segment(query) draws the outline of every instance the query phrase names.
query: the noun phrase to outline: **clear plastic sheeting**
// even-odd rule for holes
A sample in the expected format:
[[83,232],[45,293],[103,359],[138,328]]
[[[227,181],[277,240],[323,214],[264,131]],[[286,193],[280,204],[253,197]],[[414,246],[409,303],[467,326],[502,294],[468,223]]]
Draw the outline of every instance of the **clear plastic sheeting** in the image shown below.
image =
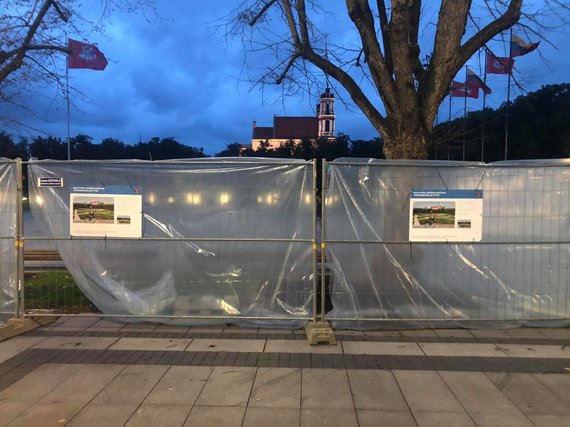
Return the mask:
[[[499,162],[489,164],[458,162],[361,160],[357,159],[339,159],[329,165],[326,216],[327,260],[332,269],[331,294],[333,308],[327,316],[337,328],[373,328],[391,325],[411,327],[450,326],[493,326],[548,324],[560,326],[567,325],[570,318],[569,274],[570,262],[570,162],[566,160]],[[475,243],[425,243],[409,242],[410,194],[411,189],[459,189],[483,191],[483,241]]]
[[[147,162],[141,161],[37,161],[29,162],[30,183],[37,183],[39,178],[63,178],[63,187],[30,187],[32,206],[37,220],[49,228],[64,262],[83,292],[103,313],[143,317],[177,316],[176,322],[189,324],[223,322],[264,326],[285,325],[291,327],[302,326],[312,314],[311,298],[313,274],[312,254],[313,164],[302,161],[236,158]],[[142,188],[142,239],[70,238],[70,194],[76,186],[90,187],[130,186]]]
[[4,158],[0,158],[0,321],[4,320],[10,317],[14,316],[16,308],[15,294],[17,278],[17,250],[15,245],[17,236],[17,202],[16,163]]

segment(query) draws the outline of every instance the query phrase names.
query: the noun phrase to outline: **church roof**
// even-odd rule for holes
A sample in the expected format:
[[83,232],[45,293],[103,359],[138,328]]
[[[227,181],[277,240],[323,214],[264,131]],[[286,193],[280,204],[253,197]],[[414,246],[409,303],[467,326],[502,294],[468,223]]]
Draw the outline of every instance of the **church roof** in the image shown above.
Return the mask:
[[274,116],[274,127],[253,127],[253,139],[300,139],[305,138],[316,139],[318,136],[318,117],[304,116],[306,117],[286,117]]
[[253,130],[253,139],[272,139],[273,137],[273,127],[254,127]]
[[318,117],[284,117],[274,116],[274,138],[282,139],[297,138],[295,139],[306,138],[317,138],[318,134]]

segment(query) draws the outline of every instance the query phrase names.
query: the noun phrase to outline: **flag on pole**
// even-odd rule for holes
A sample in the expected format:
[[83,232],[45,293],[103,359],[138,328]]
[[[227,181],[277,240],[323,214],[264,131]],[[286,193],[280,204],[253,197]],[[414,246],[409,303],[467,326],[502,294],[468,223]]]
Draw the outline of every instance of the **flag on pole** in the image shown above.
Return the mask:
[[465,83],[454,81],[452,81],[450,87],[450,95],[453,97],[461,97],[478,98],[479,93],[479,89],[478,87],[466,85]]
[[491,74],[507,74],[511,73],[514,65],[514,59],[506,57],[498,57],[493,54],[489,51],[486,51],[486,64],[485,69],[486,73]]
[[483,80],[468,68],[467,69],[467,73],[465,85],[468,86],[483,90],[485,94],[489,94],[492,92],[490,88],[483,82]]
[[103,70],[107,67],[108,62],[103,53],[94,45],[85,43],[71,39],[68,39],[68,47],[70,51],[68,55],[68,69],[82,69]]
[[534,50],[538,47],[540,42],[532,43],[527,43],[519,37],[515,35],[512,35],[510,45],[510,57],[513,58],[519,56],[526,55]]

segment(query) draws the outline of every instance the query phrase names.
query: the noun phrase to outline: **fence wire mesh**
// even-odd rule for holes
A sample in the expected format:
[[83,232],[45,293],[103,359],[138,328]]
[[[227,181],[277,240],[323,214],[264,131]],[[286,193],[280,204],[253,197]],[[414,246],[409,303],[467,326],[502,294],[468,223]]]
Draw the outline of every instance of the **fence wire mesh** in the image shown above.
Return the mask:
[[[51,314],[98,309],[108,315],[144,318],[154,317],[187,323],[217,320],[237,323],[270,321],[298,327],[312,317],[312,297],[315,279],[314,244],[314,168],[312,163],[297,161],[246,159],[206,159],[198,161],[141,162],[137,161],[102,162],[77,161],[71,162],[42,161],[29,162],[30,194],[33,215],[44,236],[26,236],[26,245],[52,242],[69,272],[49,268],[27,281],[25,302],[28,314],[49,309]],[[124,236],[134,230],[140,218],[140,236]],[[88,308],[81,292],[93,303]],[[141,208],[135,207],[139,196]]]
[[17,236],[17,215],[19,203],[18,196],[17,173],[17,165],[15,161],[11,161],[0,157],[0,322],[4,321],[16,314],[17,308],[18,259]]
[[[376,327],[382,324],[402,322],[408,326],[425,326],[433,322],[479,326],[492,321],[495,326],[507,321],[519,321],[531,325],[533,320],[549,320],[564,324],[569,317],[568,270],[570,262],[569,228],[570,208],[570,164],[566,161],[504,162],[487,164],[456,162],[356,161],[352,159],[341,159],[330,164],[330,175],[326,209],[327,214],[326,243],[333,271],[332,292],[333,309],[327,316],[336,327]],[[481,242],[410,242],[410,193],[419,189],[464,190],[481,190],[483,195],[482,238]]]

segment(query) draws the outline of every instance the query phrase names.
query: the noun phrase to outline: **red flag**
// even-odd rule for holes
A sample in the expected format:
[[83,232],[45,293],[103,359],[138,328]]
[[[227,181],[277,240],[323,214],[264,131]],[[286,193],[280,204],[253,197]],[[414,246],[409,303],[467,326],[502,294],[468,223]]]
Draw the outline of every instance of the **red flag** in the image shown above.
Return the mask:
[[534,50],[538,47],[540,42],[532,43],[527,43],[519,37],[515,35],[512,35],[510,45],[510,57],[513,58],[519,56],[526,55]]
[[478,98],[479,88],[474,86],[470,86],[460,82],[452,81],[450,87],[450,95],[453,97],[463,97]]
[[72,39],[68,39],[68,47],[71,51],[68,55],[68,69],[81,69],[104,70],[108,63],[103,53],[94,45],[81,42]]
[[493,54],[487,50],[486,55],[486,73],[493,74],[507,74],[511,73],[514,65],[514,59],[506,57],[497,57]]
[[490,88],[473,72],[468,68],[467,69],[467,75],[465,85],[469,86],[483,90],[485,94],[489,94],[492,92]]

